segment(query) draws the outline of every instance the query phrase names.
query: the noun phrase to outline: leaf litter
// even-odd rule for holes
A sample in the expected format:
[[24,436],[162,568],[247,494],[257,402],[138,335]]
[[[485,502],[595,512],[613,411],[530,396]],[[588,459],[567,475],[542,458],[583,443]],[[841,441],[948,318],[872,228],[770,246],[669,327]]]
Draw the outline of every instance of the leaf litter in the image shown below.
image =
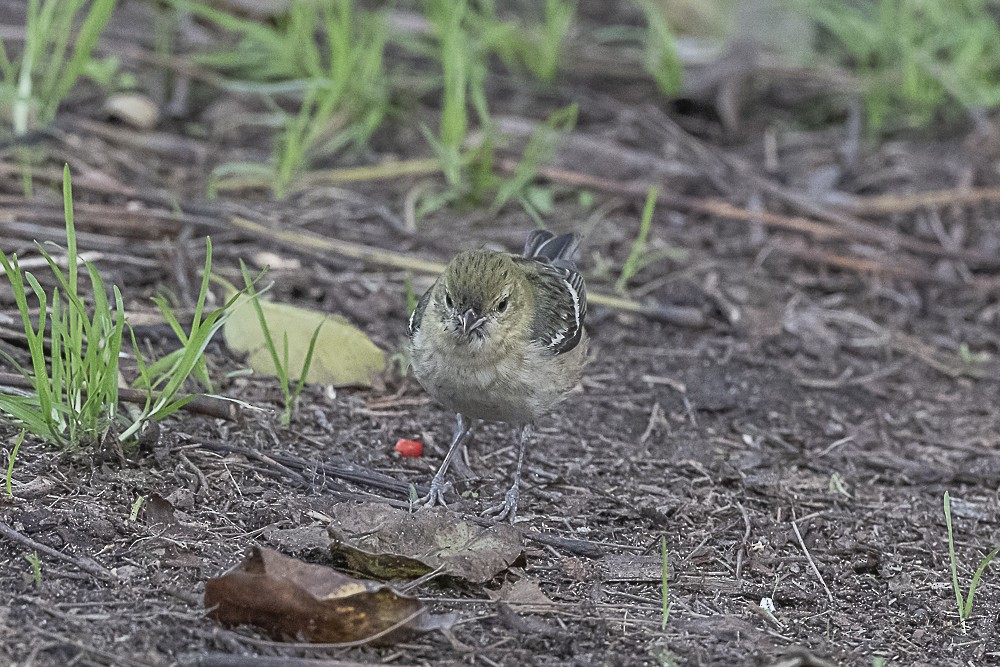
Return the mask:
[[266,548],[252,547],[244,561],[226,573],[206,582],[204,602],[210,617],[226,627],[252,625],[278,640],[334,644],[357,643],[394,643],[417,631],[448,628],[453,622],[452,616],[438,616],[427,613],[419,599],[399,593],[385,584],[352,578],[326,566],[303,562]]
[[416,578],[437,570],[444,575],[479,584],[487,582],[517,563],[522,562],[524,555],[521,532],[515,527],[502,523],[486,527],[464,520],[443,508],[421,509],[413,513],[378,503],[354,504],[341,502],[327,511],[333,520],[328,530],[332,539],[331,550],[344,556],[354,570],[382,579]]

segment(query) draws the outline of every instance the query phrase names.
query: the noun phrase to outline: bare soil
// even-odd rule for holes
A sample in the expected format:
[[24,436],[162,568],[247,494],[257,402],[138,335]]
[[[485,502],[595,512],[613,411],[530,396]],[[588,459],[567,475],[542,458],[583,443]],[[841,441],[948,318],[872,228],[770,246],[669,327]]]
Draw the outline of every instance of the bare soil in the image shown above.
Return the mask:
[[[235,565],[251,545],[265,545],[312,562],[331,562],[325,551],[292,539],[298,530],[321,526],[333,503],[364,498],[406,502],[409,485],[426,485],[449,440],[454,417],[430,402],[413,379],[393,372],[370,391],[308,389],[291,428],[279,428],[276,412],[242,411],[234,423],[189,413],[166,421],[138,447],[65,453],[29,437],[15,462],[14,497],[0,499],[0,519],[12,532],[0,536],[0,663],[24,665],[394,664],[399,665],[874,665],[1000,665],[998,571],[986,568],[964,633],[952,588],[942,497],[951,492],[959,580],[965,588],[983,556],[1000,541],[1000,421],[998,265],[984,260],[1000,249],[996,129],[950,127],[941,133],[853,144],[848,121],[805,131],[773,92],[796,84],[780,80],[746,101],[739,132],[726,134],[710,111],[670,106],[649,86],[576,74],[550,90],[509,93],[516,80],[498,77],[493,113],[539,121],[550,109],[577,100],[581,117],[572,137],[592,139],[584,159],[564,146],[544,183],[556,193],[551,228],[588,232],[581,260],[591,291],[609,293],[638,230],[644,184],[656,179],[675,200],[658,206],[648,247],[671,254],[646,266],[631,282],[630,295],[686,311],[665,321],[594,305],[588,318],[593,354],[583,385],[558,413],[540,422],[528,456],[518,526],[529,534],[571,539],[555,546],[525,539],[526,565],[482,587],[437,578],[417,590],[432,611],[458,613],[452,634],[428,633],[391,646],[317,650],[269,643],[248,627],[226,632],[203,615],[204,581]],[[477,209],[440,211],[411,231],[397,224],[410,191],[439,181],[417,177],[309,188],[277,203],[258,191],[203,197],[210,169],[233,159],[267,160],[270,140],[257,129],[220,129],[211,110],[261,111],[255,102],[195,81],[185,117],[164,120],[154,135],[115,125],[101,116],[99,91],[82,87],[53,132],[36,140],[35,196],[24,199],[16,146],[0,153],[0,241],[4,251],[32,257],[31,239],[60,241],[59,165],[73,168],[81,251],[92,252],[107,281],[119,284],[135,317],[154,312],[148,297],[165,289],[190,306],[210,232],[218,274],[238,280],[238,258],[273,267],[276,300],[346,314],[389,352],[400,350],[406,329],[406,272],[254,236],[232,224],[235,217],[443,261],[459,250],[485,244],[515,250],[533,222],[513,205],[491,219]],[[454,511],[472,514],[501,497],[513,466],[514,428],[497,423],[476,434]],[[219,392],[264,407],[281,407],[274,381],[226,376],[244,365],[219,342],[208,351]],[[383,129],[356,165],[426,156],[416,123],[435,117],[421,107],[418,118]],[[529,614],[488,595],[518,577],[536,580],[553,605]],[[0,334],[6,351],[19,352],[9,288],[0,287]],[[661,610],[661,536],[668,548],[670,613],[664,627]],[[569,173],[606,179],[589,185],[598,209],[582,207]],[[419,438],[428,445],[421,459],[401,459],[392,450],[398,438]],[[169,348],[169,333],[152,325],[139,330],[150,349]],[[41,553],[39,582],[25,558],[34,551],[29,539],[67,557]],[[362,481],[341,480],[328,467],[351,464]],[[105,49],[132,44],[112,25]],[[8,451],[18,430],[3,423],[0,432]],[[917,201],[915,193],[941,190],[934,202]],[[129,512],[140,495],[147,503],[135,521]],[[795,220],[815,223],[819,230],[792,230]],[[774,601],[772,617],[760,611],[763,597]]]

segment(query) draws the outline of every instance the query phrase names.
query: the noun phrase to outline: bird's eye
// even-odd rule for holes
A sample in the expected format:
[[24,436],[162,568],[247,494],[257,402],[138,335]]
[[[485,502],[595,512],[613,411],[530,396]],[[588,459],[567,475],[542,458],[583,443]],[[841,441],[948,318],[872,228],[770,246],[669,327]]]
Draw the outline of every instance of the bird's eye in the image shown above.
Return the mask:
[[445,293],[445,303],[448,308],[453,308],[454,304],[452,298],[449,293]]
[[504,312],[507,308],[509,304],[509,298],[503,298],[496,306],[496,312],[500,313]]

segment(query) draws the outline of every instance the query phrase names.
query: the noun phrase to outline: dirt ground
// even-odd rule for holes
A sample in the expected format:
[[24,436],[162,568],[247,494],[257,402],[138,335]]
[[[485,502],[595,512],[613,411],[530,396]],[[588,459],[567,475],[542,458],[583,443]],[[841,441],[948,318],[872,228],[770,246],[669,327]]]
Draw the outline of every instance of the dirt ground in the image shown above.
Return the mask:
[[[236,564],[252,544],[268,546],[311,562],[331,562],[326,552],[293,539],[300,529],[321,528],[331,505],[360,497],[406,502],[408,484],[426,485],[447,444],[454,418],[430,401],[412,378],[390,373],[370,391],[308,389],[291,428],[280,428],[276,412],[242,411],[234,423],[191,414],[169,419],[136,450],[65,453],[28,438],[15,462],[14,497],[0,500],[0,609],[0,663],[23,665],[817,665],[1000,665],[1000,588],[995,565],[984,572],[966,633],[958,623],[941,497],[951,492],[960,583],[966,588],[981,559],[1000,539],[1000,364],[1000,232],[998,131],[959,125],[877,143],[852,136],[849,117],[818,130],[802,130],[776,91],[791,84],[779,78],[747,98],[738,131],[725,133],[710,108],[667,104],[648,84],[577,75],[544,92],[510,94],[514,81],[499,76],[490,101],[511,126],[577,100],[581,119],[540,182],[556,193],[550,228],[587,233],[581,261],[591,292],[609,293],[635,238],[646,182],[664,187],[648,246],[664,255],[632,279],[629,295],[672,309],[660,319],[591,306],[592,358],[582,386],[559,412],[540,422],[527,459],[518,527],[525,532],[525,564],[482,586],[437,578],[415,591],[433,612],[458,614],[450,636],[432,631],[389,646],[324,649],[279,646],[248,628],[225,631],[203,615],[204,582]],[[3,250],[33,257],[31,240],[61,239],[57,168],[66,160],[73,170],[81,251],[93,252],[105,279],[122,287],[130,314],[153,314],[150,296],[164,289],[190,304],[210,232],[218,274],[238,280],[238,259],[272,264],[276,300],[346,314],[388,352],[399,351],[406,331],[405,271],[275,242],[232,225],[233,218],[394,250],[435,261],[483,244],[516,250],[533,222],[513,205],[492,218],[479,210],[442,210],[411,231],[398,224],[409,192],[436,179],[415,177],[307,188],[278,203],[258,191],[204,197],[211,168],[234,159],[267,159],[270,142],[255,129],[221,129],[210,121],[223,103],[252,113],[255,102],[205,86],[184,118],[166,120],[151,134],[107,122],[92,91],[84,89],[52,133],[36,141],[35,199],[24,200],[15,146],[0,153],[0,240]],[[450,507],[471,515],[502,496],[513,466],[515,429],[498,423],[478,433],[468,453],[472,474],[457,489],[476,493]],[[226,376],[244,365],[219,342],[208,350],[220,393],[277,409],[280,395],[272,381]],[[416,121],[388,126],[356,164],[425,157]],[[536,581],[552,604],[531,614],[490,596],[510,580]],[[9,288],[0,288],[2,349],[18,351]],[[662,627],[660,536],[669,551],[669,619]],[[422,458],[402,459],[392,451],[398,438],[419,438],[429,445]],[[69,557],[41,555],[40,584],[32,577],[29,539]],[[162,329],[139,328],[151,348],[164,348]],[[335,474],[349,464],[369,481],[349,482]],[[111,26],[105,48],[121,47],[125,31]],[[173,517],[168,526],[151,514],[149,499]],[[8,450],[18,430],[3,423],[0,434]],[[137,497],[147,498],[146,511],[129,520]],[[594,193],[595,207],[581,204],[580,189]],[[762,598],[773,600],[773,616],[761,611]],[[572,540],[545,545],[545,535]],[[418,291],[430,278],[415,274]]]

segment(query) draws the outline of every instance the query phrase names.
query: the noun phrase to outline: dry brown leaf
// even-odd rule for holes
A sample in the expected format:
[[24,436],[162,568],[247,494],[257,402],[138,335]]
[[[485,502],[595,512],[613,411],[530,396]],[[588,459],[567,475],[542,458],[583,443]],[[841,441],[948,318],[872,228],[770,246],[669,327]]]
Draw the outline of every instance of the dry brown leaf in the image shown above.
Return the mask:
[[325,566],[306,563],[260,547],[254,547],[240,565],[221,576],[206,581],[205,604],[210,616],[224,626],[254,625],[277,639],[329,643],[338,643],[374,640],[383,643],[399,640],[410,630],[427,628],[421,621],[425,613],[419,600],[398,593],[386,586],[372,582],[354,579]]
[[441,508],[422,509],[414,513],[377,503],[359,504],[343,503],[334,506],[328,513],[333,519],[330,528],[332,550],[345,555],[353,568],[382,579],[417,577],[439,568],[444,574],[476,583],[487,582],[523,557],[520,531],[506,523],[485,527],[458,519],[456,515]]
[[513,609],[517,611],[526,611],[549,610],[554,607],[554,603],[541,589],[537,580],[525,576],[513,582],[509,581],[505,582],[498,591],[486,591],[487,595],[493,600],[506,603]]

